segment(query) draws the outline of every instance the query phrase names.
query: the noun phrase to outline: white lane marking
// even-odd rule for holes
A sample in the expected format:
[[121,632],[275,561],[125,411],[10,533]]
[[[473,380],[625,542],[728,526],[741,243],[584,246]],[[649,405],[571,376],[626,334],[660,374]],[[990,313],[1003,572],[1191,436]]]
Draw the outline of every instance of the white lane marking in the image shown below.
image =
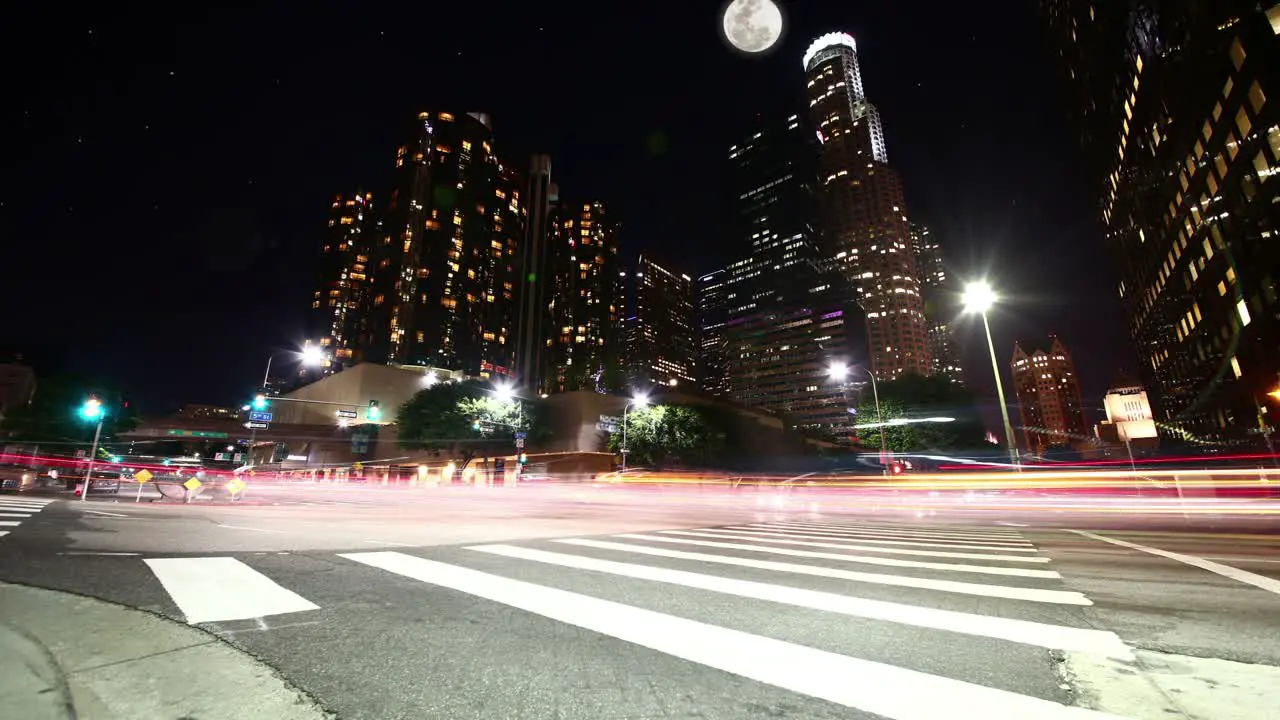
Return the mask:
[[1257,563],[1280,563],[1280,559],[1268,559],[1245,557],[1205,557],[1206,560],[1236,562]]
[[1022,538],[1012,537],[994,538],[990,536],[965,536],[907,532],[902,532],[848,528],[817,527],[809,525],[797,525],[793,523],[758,523],[758,525],[787,528],[798,531],[847,536],[864,536],[901,539],[924,540],[943,543],[978,543],[1003,546],[1030,546],[1029,542]]
[[22,513],[0,512],[0,517],[17,518],[28,518],[32,517],[32,513]]
[[189,624],[258,618],[264,616],[320,609],[316,605],[280,585],[237,559],[228,557],[198,557],[194,558],[165,558],[144,560],[181,611]]
[[[1004,555],[893,548],[858,544],[856,539],[818,538],[766,531],[746,531],[722,529],[692,531],[672,530],[657,531],[662,534],[729,539],[801,546],[831,548],[874,553],[981,560],[992,560],[1006,562],[1044,563],[1051,562],[1049,557]],[[797,537],[805,538],[800,540],[790,539]],[[826,542],[816,542],[816,540],[826,540]]]
[[997,524],[1002,525],[1014,527],[1030,527],[1030,525],[1021,523],[998,521]]
[[1097,540],[1133,549],[1173,560],[1209,571],[1276,594],[1280,594],[1280,580],[1275,579],[1199,557],[1159,549],[1104,536],[1081,530],[1072,530],[1072,532]]
[[2,537],[9,534],[9,531],[0,531],[0,537]]
[[956,716],[958,710],[980,710],[982,718],[1016,720],[1058,720],[1114,717],[1093,711],[881,663],[851,657],[708,624],[391,551],[342,554],[344,558],[436,586],[448,588],[763,683],[896,720],[920,720]]
[[114,517],[121,517],[126,518],[131,517],[130,515],[121,513],[114,513],[102,511],[92,510],[85,510],[84,512],[98,515]]
[[1071,591],[1024,588],[853,571],[827,567],[766,560],[761,560],[605,541],[573,538],[554,539],[558,543],[662,557],[706,562],[884,585],[932,590],[962,594],[1084,606],[1093,605],[1092,601],[1079,592]]
[[416,547],[412,545],[404,543],[376,540],[369,540],[364,540],[363,542],[374,544],[384,545],[388,546],[405,547]]
[[5,510],[10,510],[31,512],[35,513],[40,511],[45,507],[42,505],[34,505],[19,503],[10,503],[0,502],[0,509]]
[[1056,579],[1061,577],[1057,571],[1020,568],[906,560],[873,556],[759,546],[739,543],[688,539],[656,535],[634,534],[620,534],[615,536],[631,539],[671,543],[799,557],[832,560],[883,566],[1011,576]]
[[1014,530],[994,529],[989,532],[955,532],[955,530],[939,530],[931,528],[923,528],[918,525],[903,525],[899,528],[888,528],[877,525],[857,525],[826,523],[798,523],[779,520],[778,524],[823,530],[849,530],[853,532],[876,533],[880,534],[889,533],[899,536],[917,536],[937,538],[955,538],[970,541],[977,539],[992,539],[997,542],[1014,541],[1025,541],[1022,535]]
[[754,530],[768,530],[794,533],[798,536],[804,536],[831,539],[841,539],[854,540],[870,544],[882,544],[917,547],[947,548],[969,550],[1016,552],[1038,552],[1035,547],[1029,544],[1019,545],[1003,545],[984,542],[979,544],[974,544],[948,540],[943,541],[905,540],[895,540],[885,539],[893,536],[865,536],[829,531],[808,530],[769,524],[757,524],[742,526],[725,526],[729,529]]
[[132,552],[106,552],[84,551],[68,551],[58,553],[59,555],[70,556],[138,556],[142,553]]
[[1114,632],[1076,628],[859,598],[837,594],[735,579],[652,566],[625,563],[501,544],[467,547],[472,550],[566,567],[603,572],[621,576],[666,583],[860,617],[964,634],[995,638],[1045,648],[1085,652],[1123,659],[1131,659],[1132,651]]
[[15,527],[21,524],[21,521],[9,521],[0,521],[0,526]]
[[271,533],[283,534],[287,531],[280,530],[257,528],[225,524],[216,524],[220,527],[231,529],[251,531]]

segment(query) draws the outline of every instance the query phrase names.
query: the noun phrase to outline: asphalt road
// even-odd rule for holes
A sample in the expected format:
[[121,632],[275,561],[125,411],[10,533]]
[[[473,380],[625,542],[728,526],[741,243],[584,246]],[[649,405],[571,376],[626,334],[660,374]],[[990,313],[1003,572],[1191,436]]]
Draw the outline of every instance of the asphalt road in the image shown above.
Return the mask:
[[1266,518],[1148,518],[1125,529],[1115,513],[977,512],[822,493],[552,486],[509,488],[256,488],[239,504],[134,504],[131,497],[77,501],[0,498],[17,509],[0,542],[0,579],[99,597],[198,625],[255,655],[342,718],[525,718],[613,720],[651,718],[1075,718],[1108,717],[1271,718],[1280,704],[1280,540]]

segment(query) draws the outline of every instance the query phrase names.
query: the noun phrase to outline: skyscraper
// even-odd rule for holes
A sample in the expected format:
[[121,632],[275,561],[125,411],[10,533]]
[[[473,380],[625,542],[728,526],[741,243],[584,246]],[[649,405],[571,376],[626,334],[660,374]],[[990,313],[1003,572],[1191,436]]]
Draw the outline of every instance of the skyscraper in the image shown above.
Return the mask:
[[1089,434],[1084,415],[1080,389],[1070,353],[1057,336],[1050,336],[1047,347],[1026,346],[1032,351],[1025,350],[1023,343],[1016,343],[1011,363],[1011,368],[1023,433],[1024,449],[1034,453],[1043,453],[1046,449],[1070,446],[1088,438]]
[[794,115],[759,122],[747,139],[729,148],[731,212],[724,225],[747,254],[726,267],[711,288],[719,297],[703,306],[722,310],[705,314],[704,335],[718,336],[730,395],[739,402],[785,414],[798,426],[841,428],[849,418],[843,386],[827,377],[831,363],[867,363],[863,324],[851,287],[822,253],[815,195],[816,142],[807,122]]
[[518,383],[527,390],[541,392],[547,382],[547,367],[548,343],[554,334],[550,307],[555,289],[551,258],[556,232],[552,216],[553,206],[558,200],[558,190],[551,180],[551,158],[546,155],[534,155],[531,160],[526,192],[527,214],[520,251],[520,272],[518,280],[517,351],[515,367]]
[[927,324],[928,344],[933,365],[932,373],[944,376],[959,384],[965,383],[958,348],[955,341],[953,323],[960,310],[956,301],[958,294],[951,288],[943,259],[941,245],[923,223],[912,222],[910,226],[912,251],[915,257]]
[[522,184],[516,174],[497,159],[488,117],[478,113],[423,112],[405,132],[405,144],[398,148],[392,194],[386,210],[386,231],[375,250],[374,286],[370,309],[370,359],[388,363],[426,365],[483,377],[513,373],[518,247],[527,211],[521,200]]
[[818,156],[818,192],[828,256],[837,261],[856,290],[866,312],[872,367],[878,378],[892,379],[909,370],[927,375],[932,372],[927,330],[901,180],[889,164],[879,113],[864,93],[854,38],[845,33],[831,33],[817,38],[803,55],[811,117],[820,145]]
[[633,304],[631,314],[626,320],[626,360],[630,382],[639,388],[655,383],[664,384],[694,383],[697,354],[693,285],[691,278],[662,266],[649,257],[641,254],[630,284]]
[[730,392],[730,379],[728,374],[726,336],[728,317],[727,292],[728,269],[719,269],[697,278],[695,293],[697,304],[698,354],[696,375],[699,388],[713,396],[727,396]]
[[1108,243],[1119,266],[1118,292],[1125,306],[1145,385],[1151,393],[1157,425],[1164,431],[1206,441],[1242,437],[1258,424],[1280,369],[1280,301],[1276,286],[1280,258],[1277,169],[1280,163],[1280,89],[1280,3],[1249,0],[1218,0],[1214,2],[1042,0],[1042,7],[1075,114],[1085,162],[1095,188]]
[[604,389],[621,384],[623,352],[621,325],[623,313],[620,279],[619,241],[620,225],[602,202],[559,203],[554,209],[552,241],[549,251],[552,293],[549,304],[552,334],[547,345],[547,377],[542,391],[549,392],[585,389]]
[[360,361],[363,349],[369,340],[365,313],[371,268],[370,255],[382,229],[374,213],[371,194],[356,192],[349,195],[337,195],[331,205],[321,257],[319,281],[312,299],[307,342],[320,347],[326,355],[319,372],[327,374]]

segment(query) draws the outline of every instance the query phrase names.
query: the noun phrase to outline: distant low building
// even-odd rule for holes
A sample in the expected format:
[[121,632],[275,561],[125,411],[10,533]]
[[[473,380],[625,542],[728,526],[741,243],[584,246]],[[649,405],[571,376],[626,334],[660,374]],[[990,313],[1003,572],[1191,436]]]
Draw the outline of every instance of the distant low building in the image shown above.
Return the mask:
[[1104,442],[1120,444],[1129,444],[1133,447],[1150,448],[1156,447],[1159,441],[1153,413],[1146,390],[1136,383],[1119,383],[1104,394],[1103,403],[1107,418],[1096,426],[1095,431],[1098,439]]
[[195,420],[207,420],[228,419],[233,420],[239,417],[241,411],[237,408],[202,404],[186,404],[176,414],[179,418]]

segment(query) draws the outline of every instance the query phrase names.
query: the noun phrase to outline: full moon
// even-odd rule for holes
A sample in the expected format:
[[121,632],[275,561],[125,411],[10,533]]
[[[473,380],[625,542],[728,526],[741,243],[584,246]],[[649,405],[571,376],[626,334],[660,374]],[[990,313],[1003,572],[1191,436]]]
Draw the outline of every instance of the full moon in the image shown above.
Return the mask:
[[771,0],[733,0],[725,9],[723,19],[723,30],[726,38],[735,48],[748,53],[760,53],[772,47],[780,37],[783,29],[783,17],[778,5]]

